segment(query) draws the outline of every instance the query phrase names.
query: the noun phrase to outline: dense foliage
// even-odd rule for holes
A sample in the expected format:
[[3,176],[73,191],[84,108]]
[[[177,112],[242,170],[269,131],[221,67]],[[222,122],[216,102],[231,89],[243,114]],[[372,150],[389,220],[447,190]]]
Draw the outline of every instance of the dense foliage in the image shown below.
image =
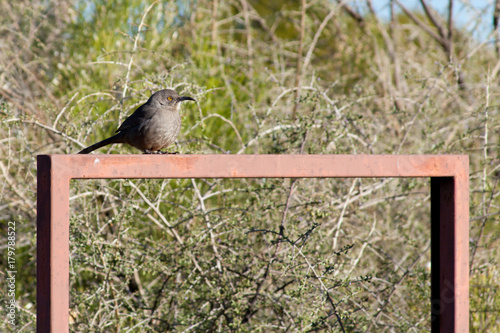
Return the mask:
[[[465,154],[470,156],[471,332],[498,331],[500,296],[499,242],[500,170],[499,54],[493,43],[481,43],[434,12],[409,12],[391,1],[395,11],[388,22],[369,10],[361,14],[345,2],[323,1],[212,1],[49,1],[0,1],[0,152],[1,281],[7,270],[7,221],[16,222],[17,326],[2,321],[0,331],[33,332],[36,319],[36,154],[70,154],[113,133],[120,122],[158,89],[171,88],[198,101],[182,106],[183,128],[174,150],[192,154]],[[257,331],[418,332],[430,329],[429,183],[427,179],[175,179],[75,181],[71,182],[70,261],[72,332]],[[99,153],[139,153],[132,148],[119,145],[102,148]],[[2,284],[0,309],[6,310],[7,288]]]

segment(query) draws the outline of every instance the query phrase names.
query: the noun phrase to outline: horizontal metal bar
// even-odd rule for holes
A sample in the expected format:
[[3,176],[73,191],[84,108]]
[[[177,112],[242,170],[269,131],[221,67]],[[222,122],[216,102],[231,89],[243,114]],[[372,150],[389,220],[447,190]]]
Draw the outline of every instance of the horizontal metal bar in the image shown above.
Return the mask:
[[275,178],[340,177],[346,178],[353,177],[436,177],[455,176],[458,170],[462,170],[464,165],[468,165],[468,157],[464,155],[116,155],[92,155],[48,155],[64,174],[60,175],[72,178],[229,178]]

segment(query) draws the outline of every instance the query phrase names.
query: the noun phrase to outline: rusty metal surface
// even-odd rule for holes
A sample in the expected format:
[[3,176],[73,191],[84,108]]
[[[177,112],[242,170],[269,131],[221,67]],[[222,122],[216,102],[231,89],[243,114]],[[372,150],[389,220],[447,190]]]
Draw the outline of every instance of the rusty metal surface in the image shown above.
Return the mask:
[[259,177],[292,177],[296,178],[305,177],[433,177],[454,176],[457,172],[457,168],[462,165],[461,161],[467,157],[454,155],[115,155],[48,155],[57,166],[61,176],[73,178],[186,178]]
[[37,225],[37,332],[69,332],[69,183],[70,179],[107,178],[255,178],[290,177],[297,178],[314,177],[337,178],[360,177],[431,177],[431,247],[432,275],[431,279],[432,321],[432,332],[468,332],[469,291],[468,260],[469,205],[468,182],[468,157],[463,155],[102,155],[94,154],[90,155],[38,155]]
[[454,178],[454,221],[450,221],[454,226],[454,241],[455,247],[453,255],[453,262],[455,262],[454,293],[454,297],[455,301],[454,306],[455,312],[452,320],[457,324],[456,331],[465,332],[469,332],[469,167],[468,159],[459,172]]

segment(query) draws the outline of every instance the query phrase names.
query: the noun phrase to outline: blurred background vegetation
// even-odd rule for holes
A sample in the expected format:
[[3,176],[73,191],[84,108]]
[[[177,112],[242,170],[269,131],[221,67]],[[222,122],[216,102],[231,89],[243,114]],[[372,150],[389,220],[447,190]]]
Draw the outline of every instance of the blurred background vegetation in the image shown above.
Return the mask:
[[[389,20],[382,19],[366,0],[362,11],[350,1],[278,1],[226,0],[204,1],[80,0],[14,1],[0,0],[0,162],[1,280],[5,281],[7,257],[7,222],[16,221],[17,326],[1,321],[0,331],[34,332],[36,317],[36,158],[37,154],[69,154],[107,136],[155,91],[169,87],[198,101],[183,105],[183,129],[174,149],[184,154],[467,154],[470,158],[470,323],[472,332],[500,332],[499,214],[500,210],[500,45],[498,41],[499,1],[491,1],[492,13],[485,42],[472,38],[472,32],[457,26],[453,15],[440,15],[429,2],[421,0],[418,9],[404,7],[404,1],[388,0]],[[417,332],[430,330],[429,179],[196,179],[166,180],[96,180],[71,182],[71,258],[71,330],[75,332],[162,332],[166,331],[305,332]],[[118,145],[101,149],[98,153],[140,153],[132,148]],[[7,287],[2,282],[0,309],[6,314]],[[450,0],[449,4],[466,6],[470,2]]]

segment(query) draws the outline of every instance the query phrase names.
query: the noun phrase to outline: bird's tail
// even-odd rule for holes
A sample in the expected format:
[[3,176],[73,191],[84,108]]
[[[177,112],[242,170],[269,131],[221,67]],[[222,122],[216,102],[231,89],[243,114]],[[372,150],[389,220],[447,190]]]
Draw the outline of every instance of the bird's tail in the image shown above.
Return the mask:
[[80,151],[78,154],[87,154],[95,150],[107,145],[117,143],[123,143],[123,137],[122,133],[119,133],[111,137],[96,143]]

